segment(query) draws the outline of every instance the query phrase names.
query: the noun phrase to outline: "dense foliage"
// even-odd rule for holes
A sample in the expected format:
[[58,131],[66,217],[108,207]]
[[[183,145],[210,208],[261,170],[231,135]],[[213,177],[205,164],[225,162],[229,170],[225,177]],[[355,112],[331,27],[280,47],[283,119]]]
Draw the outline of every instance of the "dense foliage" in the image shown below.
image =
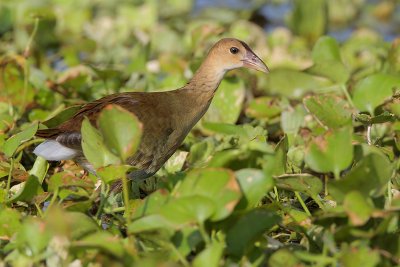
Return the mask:
[[[3,0],[0,4],[0,263],[15,266],[96,266],[151,266],[167,262],[172,266],[225,266],[236,264],[247,266],[390,266],[400,264],[400,40],[386,42],[380,34],[366,27],[354,31],[341,43],[324,34],[334,25],[345,25],[366,14],[380,23],[399,19],[398,1],[384,1],[372,7],[361,1],[294,0],[291,15],[285,19],[289,28],[277,27],[266,33],[260,25],[258,11],[262,3],[254,0],[252,8],[236,10],[220,8],[192,11],[193,3],[189,0],[144,1],[34,0],[27,1]],[[192,76],[211,44],[225,36],[236,37],[247,42],[272,70],[268,75],[245,70],[231,71],[222,83],[208,112],[169,161],[155,176],[142,183],[128,182],[124,174],[131,168],[123,164],[124,159],[134,151],[141,134],[140,122],[131,114],[115,106],[102,112],[97,130],[86,121],[82,127],[84,154],[98,169],[98,177],[84,174],[81,168],[70,161],[48,163],[31,152],[43,140],[33,137],[38,128],[55,126],[73,114],[76,106],[115,92],[168,90],[180,87]],[[110,185],[119,178],[123,180],[123,192],[111,192]]]

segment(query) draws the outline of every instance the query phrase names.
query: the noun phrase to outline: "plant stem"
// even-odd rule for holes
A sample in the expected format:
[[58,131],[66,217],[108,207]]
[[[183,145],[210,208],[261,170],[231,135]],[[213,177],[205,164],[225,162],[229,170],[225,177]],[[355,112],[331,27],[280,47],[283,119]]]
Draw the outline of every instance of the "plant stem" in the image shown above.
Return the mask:
[[14,166],[14,159],[15,158],[11,157],[10,162],[10,167],[8,175],[7,183],[6,188],[7,195],[9,195],[10,186],[11,186],[12,173]]
[[341,85],[341,88],[347,100],[353,109],[354,107],[355,109],[355,106],[351,98],[350,94],[349,94],[345,85]]
[[122,176],[123,193],[123,197],[125,209],[125,213],[127,224],[129,225],[131,221],[131,217],[129,205],[129,197],[128,182],[126,174]]
[[312,216],[306,205],[302,199],[299,193],[297,192],[299,191],[296,191],[294,192],[298,200],[303,208],[307,215],[311,217]]
[[371,131],[372,125],[368,125],[367,128],[367,141],[368,145],[372,145],[371,135]]
[[204,227],[204,225],[205,224],[201,223],[199,225],[199,230],[201,235],[207,246],[209,246],[211,243],[210,237],[208,235]]
[[109,192],[109,186],[107,185],[102,181],[101,183],[101,187],[100,202],[98,209],[95,216],[97,218],[99,218],[101,214],[101,210],[102,211]]
[[24,63],[24,83],[22,100],[21,109],[23,110],[25,106],[26,102],[26,98],[28,87],[28,86],[29,66],[27,60],[28,56],[29,57],[31,46],[33,42],[33,40],[37,32],[39,24],[39,19],[37,16],[35,19],[34,26],[33,30],[30,36],[27,44],[24,51],[25,62]]

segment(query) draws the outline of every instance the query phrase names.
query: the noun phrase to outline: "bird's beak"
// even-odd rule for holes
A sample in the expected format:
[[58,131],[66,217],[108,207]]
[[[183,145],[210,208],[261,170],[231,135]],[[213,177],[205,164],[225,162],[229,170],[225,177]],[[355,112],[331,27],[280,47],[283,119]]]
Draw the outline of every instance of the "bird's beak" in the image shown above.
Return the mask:
[[254,69],[265,73],[269,73],[269,70],[265,63],[252,51],[249,49],[247,49],[245,57],[242,61],[243,61],[243,65],[244,67]]

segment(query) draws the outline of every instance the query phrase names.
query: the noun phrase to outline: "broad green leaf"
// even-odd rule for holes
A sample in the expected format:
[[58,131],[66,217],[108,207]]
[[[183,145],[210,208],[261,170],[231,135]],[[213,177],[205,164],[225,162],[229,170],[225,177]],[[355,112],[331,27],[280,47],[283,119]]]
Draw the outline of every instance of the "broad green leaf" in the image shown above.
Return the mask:
[[298,105],[294,108],[290,107],[282,112],[281,117],[281,126],[283,131],[287,134],[296,134],[303,123],[304,122],[304,118],[306,113],[304,109],[301,105]]
[[96,170],[96,174],[101,178],[104,183],[109,184],[115,181],[115,180],[122,179],[122,177],[126,175],[129,169],[132,169],[132,166],[128,165],[120,165],[116,166],[112,165],[111,166],[101,167],[100,168]]
[[207,169],[201,169],[190,171],[175,192],[175,195],[179,197],[192,196],[202,196],[207,198],[213,202],[215,206],[215,212],[212,217],[212,220],[219,220],[225,218],[233,211],[241,196],[240,188],[233,172],[226,169],[209,168]]
[[330,36],[321,36],[315,44],[312,51],[312,58],[314,63],[320,63],[328,61],[340,62],[342,61],[341,59],[340,50],[337,40]]
[[311,96],[304,99],[303,102],[307,110],[322,124],[330,128],[339,128],[346,125],[350,125],[352,121],[351,112],[348,103],[342,99],[336,96],[332,95],[314,95],[316,96]]
[[390,161],[383,155],[375,153],[371,153],[366,156],[355,166],[339,181],[329,181],[328,186],[329,193],[330,193],[336,201],[340,202],[344,200],[346,196],[346,194],[352,191],[358,191],[365,197],[382,195],[386,186],[392,175],[392,168]]
[[288,267],[301,266],[301,261],[295,256],[293,252],[287,248],[283,248],[274,252],[271,256],[268,261],[269,266],[284,267]]
[[199,253],[193,261],[193,267],[216,267],[220,266],[220,262],[224,248],[225,244],[224,243],[213,240],[212,244]]
[[134,114],[116,105],[109,105],[101,111],[98,120],[98,124],[99,130],[104,139],[104,142],[110,151],[120,157],[123,162],[130,156],[134,155],[140,143],[142,126],[141,124]]
[[20,249],[24,249],[31,252],[31,256],[38,256],[46,250],[51,239],[52,234],[47,223],[37,218],[32,217],[28,217],[22,224],[22,225],[16,236],[16,241],[15,239],[16,244]]
[[216,211],[216,207],[215,202],[208,198],[204,196],[198,195],[192,195],[190,196],[183,196],[172,200],[167,203],[160,212],[163,217],[177,227],[179,227],[183,225],[195,223],[202,224],[208,219],[211,218]]
[[166,203],[170,197],[170,195],[166,190],[162,189],[161,189],[154,192],[150,195],[146,197],[134,212],[133,217],[133,218],[137,218],[142,217],[146,215],[153,214],[159,212]]
[[349,78],[350,74],[349,72],[342,62],[340,52],[339,46],[336,40],[332,37],[324,36],[319,38],[314,47],[312,51],[312,56],[314,64],[311,68],[307,69],[307,72],[313,74],[329,78],[331,80],[340,84],[344,84]]
[[333,172],[337,178],[341,171],[348,167],[351,163],[353,158],[352,133],[352,128],[340,128],[342,129],[331,130],[320,136],[314,138],[308,146],[305,156],[305,161],[308,166],[315,171],[323,173]]
[[7,200],[8,203],[13,203],[19,201],[29,201],[33,199],[34,197],[43,192],[43,190],[41,186],[41,183],[37,177],[33,175],[30,175],[26,181],[18,185],[19,189],[17,193]]
[[41,184],[42,184],[45,178],[47,171],[49,167],[47,160],[39,156],[36,159],[32,168],[29,172],[30,175],[36,176]]
[[255,207],[262,199],[274,186],[274,181],[271,176],[267,175],[263,171],[255,169],[242,169],[236,172],[236,176],[241,190],[243,195],[242,199],[240,201],[236,207],[237,210],[247,209],[251,209]]
[[357,243],[352,244],[349,246],[343,246],[341,249],[341,253],[338,264],[345,267],[361,266],[366,267],[370,267],[379,266],[380,258],[380,254],[378,250],[369,248],[365,243],[360,242],[358,246]]
[[133,234],[140,233],[148,231],[154,231],[160,229],[167,229],[167,230],[171,229],[174,225],[167,219],[163,216],[159,214],[151,214],[138,219],[134,221],[129,225],[128,226],[128,232]]
[[322,181],[318,178],[309,174],[288,174],[277,177],[275,180],[277,188],[279,188],[291,191],[296,191],[304,193],[312,197],[315,197],[322,191],[323,187]]
[[301,98],[305,93],[310,92],[319,92],[324,87],[328,86],[332,83],[325,79],[316,77],[306,73],[294,70],[286,69],[278,69],[271,71],[266,78],[267,82],[265,90],[267,90],[269,94],[277,94],[285,96],[292,99]]
[[17,210],[9,208],[2,208],[0,211],[0,235],[3,239],[8,238],[6,239],[11,239],[11,238],[14,234],[18,232],[21,226],[21,221],[22,214],[17,211]]
[[228,135],[245,135],[246,133],[242,126],[238,125],[230,124],[226,123],[210,122],[203,122],[202,126],[207,130],[210,131],[221,134]]
[[310,0],[306,1],[298,0],[294,0],[294,7],[289,21],[289,25],[293,32],[296,34],[306,38],[310,43],[315,42],[319,37],[325,33],[326,26],[327,22],[326,19],[328,14],[327,13],[326,2],[322,0]]
[[359,226],[364,225],[369,219],[372,214],[373,210],[373,205],[367,200],[370,200],[358,191],[352,191],[347,193],[344,199],[343,204],[345,210],[348,215],[350,221],[352,225]]
[[355,86],[353,93],[353,101],[356,107],[361,111],[368,111],[372,115],[374,115],[374,111],[376,107],[383,104],[385,100],[389,99],[393,94],[393,90],[400,87],[400,77],[393,75],[381,73],[377,73],[367,77],[359,81]]
[[271,211],[264,209],[259,208],[257,209],[253,209],[248,212],[238,219],[236,223],[228,230],[226,238],[227,249],[227,253],[231,254],[235,256],[239,257],[248,251],[254,248],[253,242],[260,238],[262,234],[269,230],[272,227],[280,222],[280,216]]
[[98,249],[102,251],[110,254],[116,257],[120,258],[124,255],[125,251],[124,247],[120,238],[116,235],[112,235],[111,233],[105,231],[101,231],[89,235],[85,237],[80,240],[71,243],[71,249]]
[[3,146],[3,150],[4,154],[8,157],[12,157],[15,152],[21,143],[30,139],[34,136],[38,128],[38,124],[39,123],[35,122],[23,131],[16,134],[11,137],[5,142]]
[[281,113],[281,108],[279,104],[280,104],[278,99],[273,97],[260,97],[253,99],[249,104],[245,111],[246,115],[251,118],[271,118],[275,117]]
[[85,118],[82,123],[81,131],[82,135],[82,148],[85,156],[92,165],[97,168],[114,164],[118,164],[122,161],[108,149],[104,143],[103,139],[100,133],[97,129],[93,127],[87,118]]
[[43,122],[43,124],[47,126],[48,128],[52,128],[57,126],[71,118],[75,113],[81,109],[81,105],[76,105],[67,108],[61,111],[48,120]]
[[242,109],[243,102],[245,94],[245,88],[243,80],[230,80],[224,79],[221,83],[217,91],[207,112],[203,118],[202,122],[218,122],[234,124],[237,120],[239,116]]

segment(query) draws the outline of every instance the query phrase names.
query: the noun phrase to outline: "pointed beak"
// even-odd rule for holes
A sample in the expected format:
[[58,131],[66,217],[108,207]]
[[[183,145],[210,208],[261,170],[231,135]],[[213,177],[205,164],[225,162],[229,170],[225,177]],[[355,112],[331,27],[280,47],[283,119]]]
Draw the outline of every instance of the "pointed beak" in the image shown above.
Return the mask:
[[254,69],[265,73],[269,73],[269,70],[265,63],[252,51],[249,48],[246,52],[245,58],[241,61],[243,61],[243,66],[247,68]]

